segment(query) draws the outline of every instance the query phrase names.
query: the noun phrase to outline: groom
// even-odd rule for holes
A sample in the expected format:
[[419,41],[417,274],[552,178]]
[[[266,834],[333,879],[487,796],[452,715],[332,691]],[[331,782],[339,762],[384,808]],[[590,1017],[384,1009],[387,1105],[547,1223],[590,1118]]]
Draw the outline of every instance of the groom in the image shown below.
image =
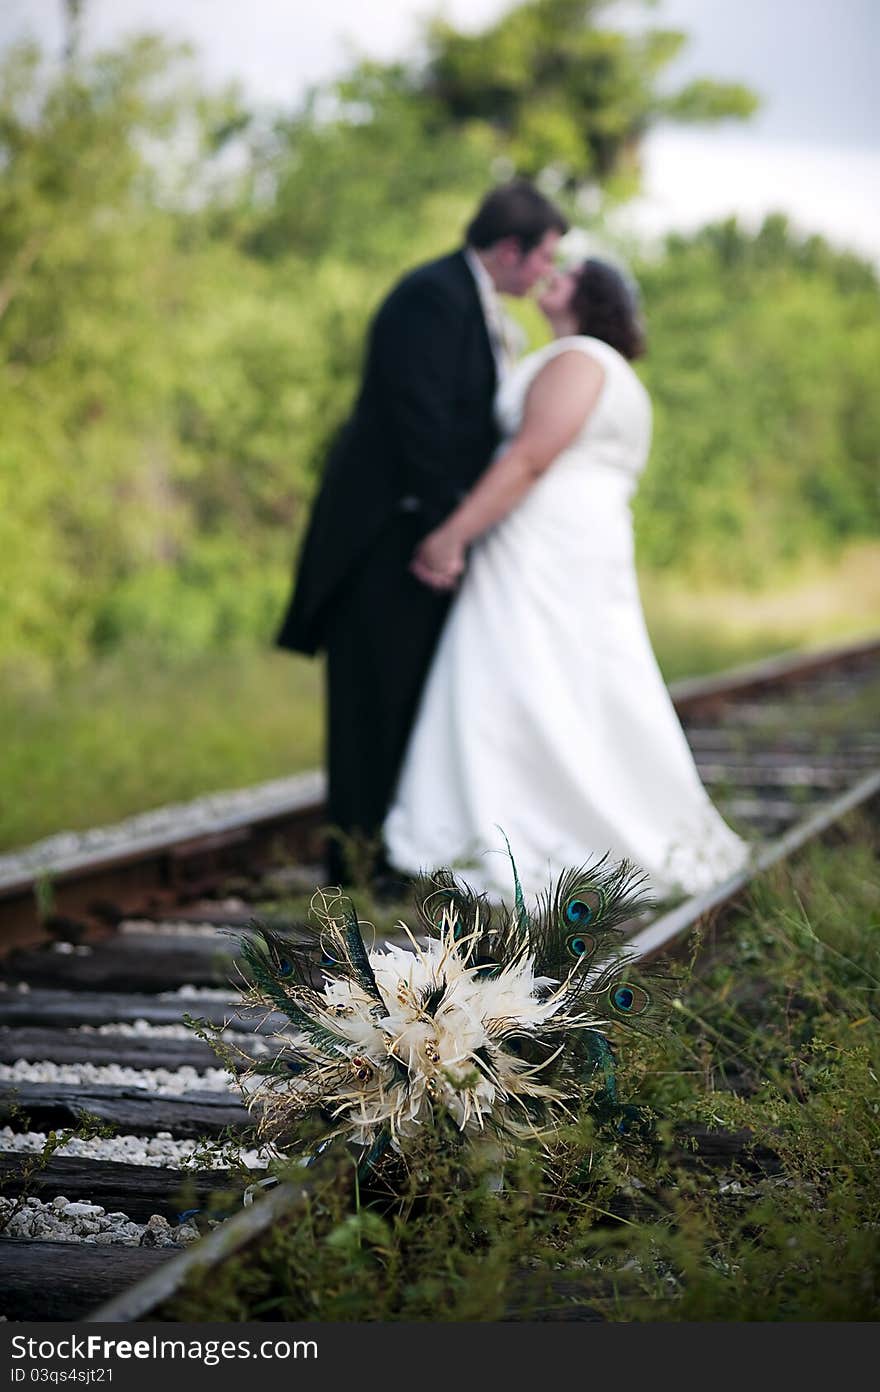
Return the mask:
[[328,710],[328,822],[342,835],[331,842],[328,875],[336,883],[348,878],[345,845],[360,844],[371,854],[370,870],[382,873],[378,844],[425,678],[451,599],[416,580],[407,568],[419,541],[447,515],[486,467],[497,440],[492,408],[497,382],[506,365],[504,322],[496,292],[523,297],[552,267],[556,244],[568,225],[558,209],[526,181],[518,180],[490,191],[468,226],[465,248],[416,269],[399,282],[378,310],[370,328],[361,389],[354,410],[332,447],[300,557],[294,594],[276,641],[282,647],[310,654],[326,649]]

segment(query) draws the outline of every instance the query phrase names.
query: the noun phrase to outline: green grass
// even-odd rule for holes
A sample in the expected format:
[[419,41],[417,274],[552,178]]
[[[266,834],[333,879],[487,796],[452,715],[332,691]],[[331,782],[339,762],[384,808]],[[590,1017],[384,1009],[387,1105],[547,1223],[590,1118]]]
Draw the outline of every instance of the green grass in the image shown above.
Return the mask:
[[648,627],[666,680],[716,671],[786,651],[830,646],[880,634],[880,543],[853,545],[833,564],[812,559],[781,575],[767,588],[749,590],[685,581],[673,574],[642,573],[640,587]]
[[[717,942],[691,943],[696,972],[682,979],[668,1030],[658,1039],[618,1039],[620,1095],[653,1111],[660,1143],[656,1150],[627,1143],[581,1119],[544,1155],[526,1147],[505,1167],[505,1189],[499,1196],[442,1134],[432,1135],[396,1194],[354,1185],[351,1164],[329,1173],[302,1217],[275,1231],[258,1252],[185,1291],[161,1317],[187,1320],[468,1321],[570,1318],[574,1305],[608,1321],[873,1321],[880,1315],[880,1186],[876,1172],[880,1143],[880,892],[876,879],[877,827],[852,817],[843,843],[809,847],[794,866],[779,866],[759,880],[735,921]],[[739,1162],[701,1163],[670,1139],[688,1121],[716,1130],[747,1128],[772,1155],[759,1169],[746,1153]]]
[[13,733],[4,748],[0,801],[0,847],[16,847],[63,829],[79,829],[112,822],[130,814],[211,791],[239,787],[317,765],[322,742],[321,675],[319,665],[281,652],[238,649],[229,655],[210,653],[172,662],[143,651],[128,651],[68,676],[64,682],[46,690],[10,685],[0,693],[0,726]]
[[[76,830],[111,822],[153,807],[296,772],[320,764],[323,739],[320,663],[268,649],[238,645],[228,651],[179,656],[134,645],[52,681],[39,671],[7,671],[0,687],[0,728],[7,732],[0,769],[0,850],[8,850],[62,830]],[[880,631],[880,547],[861,546],[848,552],[834,568],[810,567],[768,592],[713,591],[667,577],[644,575],[640,584],[650,631],[665,679],[711,672],[787,650],[836,642]]]

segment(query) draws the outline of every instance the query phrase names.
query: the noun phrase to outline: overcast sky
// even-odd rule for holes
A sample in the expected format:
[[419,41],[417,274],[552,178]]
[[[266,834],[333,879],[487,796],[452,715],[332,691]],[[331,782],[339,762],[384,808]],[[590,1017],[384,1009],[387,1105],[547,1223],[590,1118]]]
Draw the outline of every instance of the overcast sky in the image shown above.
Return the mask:
[[[630,223],[647,231],[694,224],[733,211],[753,221],[769,208],[787,209],[797,223],[880,258],[880,82],[880,0],[662,0],[655,7],[624,1],[616,12],[628,24],[652,23],[685,30],[691,41],[669,75],[679,81],[698,74],[748,83],[763,96],[763,110],[747,125],[728,123],[708,131],[674,127],[653,134],[646,146],[646,196],[630,213]],[[147,28],[194,41],[206,76],[239,79],[252,101],[291,105],[309,84],[342,70],[353,51],[389,58],[413,53],[417,43],[420,16],[440,11],[460,28],[478,28],[513,6],[507,0],[335,0],[86,0],[85,40],[89,48],[116,41],[124,33]],[[57,53],[62,39],[62,0],[0,0],[0,47],[29,34]]]

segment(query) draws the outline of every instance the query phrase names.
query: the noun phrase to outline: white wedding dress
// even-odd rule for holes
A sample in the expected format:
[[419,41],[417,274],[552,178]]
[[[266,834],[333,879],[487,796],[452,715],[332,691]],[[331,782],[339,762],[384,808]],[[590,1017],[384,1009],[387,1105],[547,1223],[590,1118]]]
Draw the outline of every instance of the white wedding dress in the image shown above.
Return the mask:
[[389,863],[407,874],[448,865],[460,868],[468,882],[495,897],[509,897],[513,885],[502,832],[507,836],[527,898],[545,890],[558,872],[609,852],[611,859],[629,858],[646,873],[654,893],[693,892],[723,880],[746,862],[747,848],[713,808],[699,777],[651,648],[638,593],[630,503],[651,444],[650,398],[627,361],[610,346],[591,337],[560,338],[522,360],[502,382],[495,405],[504,438],[517,434],[530,381],[552,356],[573,349],[597,359],[606,373],[596,406],[575,441],[558,456],[517,507],[475,544],[432,665],[384,834]]

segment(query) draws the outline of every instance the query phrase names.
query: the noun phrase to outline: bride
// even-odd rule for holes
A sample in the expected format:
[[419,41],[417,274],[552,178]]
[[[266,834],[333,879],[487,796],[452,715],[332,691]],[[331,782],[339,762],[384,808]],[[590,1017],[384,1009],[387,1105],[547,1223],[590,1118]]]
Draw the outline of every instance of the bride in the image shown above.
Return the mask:
[[472,886],[506,898],[510,888],[510,866],[502,852],[507,835],[525,893],[534,897],[563,869],[605,854],[635,861],[659,896],[709,887],[743,866],[748,849],[711,806],[652,652],[642,613],[636,576],[630,503],[650,448],[650,398],[629,363],[643,351],[637,306],[623,277],[607,263],[590,258],[577,269],[556,274],[538,301],[555,339],[520,362],[500,385],[495,407],[504,442],[494,461],[452,514],[422,542],[411,564],[416,577],[437,589],[452,589],[464,575],[432,666],[384,832],[389,864],[406,874],[447,864],[465,870]]

